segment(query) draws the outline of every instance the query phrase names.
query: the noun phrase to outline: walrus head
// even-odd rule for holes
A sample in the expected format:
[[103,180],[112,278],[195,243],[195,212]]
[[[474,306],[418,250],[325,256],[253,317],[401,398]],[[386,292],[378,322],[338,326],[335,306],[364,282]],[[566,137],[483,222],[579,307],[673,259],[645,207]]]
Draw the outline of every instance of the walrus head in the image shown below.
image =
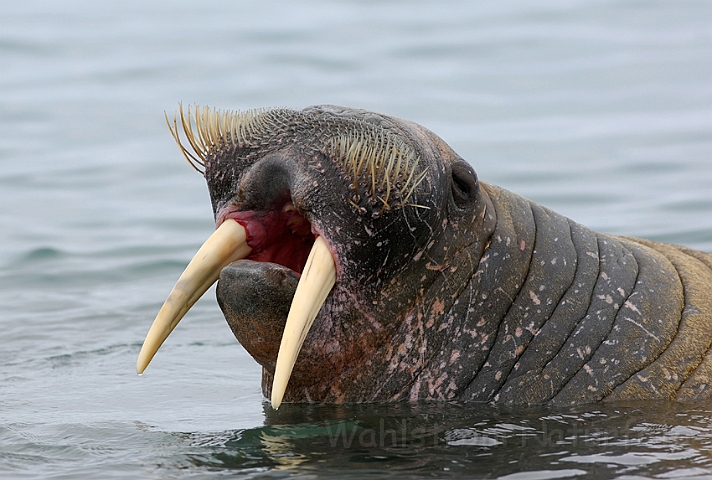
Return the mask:
[[[181,109],[169,126],[185,157],[207,180],[217,228],[193,259],[164,304],[148,334],[136,366],[141,374],[165,339],[196,300],[218,279],[217,299],[236,338],[263,368],[263,390],[276,408],[285,401],[334,402],[388,401],[407,397],[431,351],[447,346],[446,314],[472,275],[495,226],[494,211],[486,194],[482,193],[473,169],[433,133],[414,123],[366,111],[332,106],[315,106],[303,110],[273,109],[242,112],[221,112],[205,108]],[[424,342],[415,338],[425,328],[437,332]]]

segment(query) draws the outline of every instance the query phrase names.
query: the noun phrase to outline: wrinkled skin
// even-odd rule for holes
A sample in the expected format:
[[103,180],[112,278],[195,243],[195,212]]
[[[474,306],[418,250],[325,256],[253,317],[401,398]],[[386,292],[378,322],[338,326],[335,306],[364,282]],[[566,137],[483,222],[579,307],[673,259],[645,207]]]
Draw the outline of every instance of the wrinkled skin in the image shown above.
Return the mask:
[[[302,114],[336,122],[366,121],[400,137],[418,152],[427,174],[406,206],[384,211],[367,203],[352,204],[348,177],[335,161],[313,147],[321,140],[296,128],[286,129],[275,141],[257,148],[224,148],[208,157],[205,174],[218,224],[226,218],[269,218],[290,200],[307,222],[301,228],[323,237],[336,262],[337,281],[317,316],[298,357],[284,399],[289,402],[385,402],[401,400],[470,400],[523,404],[540,403],[563,404],[594,402],[606,399],[660,398],[686,400],[709,397],[712,356],[708,354],[712,338],[711,256],[682,247],[599,234],[513,193],[479,181],[472,167],[429,130],[406,121],[359,110],[324,106],[307,108]],[[306,254],[296,247],[276,263],[258,255],[235,262],[222,270],[217,290],[218,301],[235,336],[263,368],[263,392],[269,397],[280,339]],[[278,221],[264,221],[266,230],[279,230]]]

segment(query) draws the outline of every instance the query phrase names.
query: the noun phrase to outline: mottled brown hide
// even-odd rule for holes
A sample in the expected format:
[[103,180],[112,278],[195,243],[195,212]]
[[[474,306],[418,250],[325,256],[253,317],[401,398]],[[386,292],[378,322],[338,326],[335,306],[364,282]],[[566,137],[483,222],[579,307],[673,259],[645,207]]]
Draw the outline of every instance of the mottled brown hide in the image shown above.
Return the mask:
[[[279,210],[297,211],[313,235],[322,236],[334,257],[337,279],[306,338],[286,392],[285,402],[371,402],[407,400],[456,400],[527,404],[569,404],[620,399],[703,399],[712,395],[712,256],[683,247],[600,234],[511,192],[479,181],[472,167],[433,133],[413,123],[366,111],[319,105],[300,111],[278,110],[228,116],[207,133],[197,155],[204,168],[217,221],[236,216],[263,219],[267,236],[286,228],[269,226]],[[301,272],[257,257],[257,261],[241,260],[224,269],[216,295],[234,335],[264,368],[263,389],[268,396],[285,318]]]

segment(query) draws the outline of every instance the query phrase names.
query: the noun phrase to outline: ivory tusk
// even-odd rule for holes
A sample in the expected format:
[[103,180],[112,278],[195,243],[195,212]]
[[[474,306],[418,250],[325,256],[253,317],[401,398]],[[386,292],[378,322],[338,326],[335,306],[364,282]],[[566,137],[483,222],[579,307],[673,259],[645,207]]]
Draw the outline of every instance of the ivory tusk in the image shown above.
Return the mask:
[[251,250],[246,241],[246,232],[243,226],[231,219],[227,219],[219,227],[204,243],[190,262],[172,290],[158,313],[145,339],[137,361],[136,370],[139,375],[144,371],[162,344],[187,312],[193,305],[218,278],[222,269],[233,261],[249,256]]
[[281,404],[288,382],[298,355],[307,334],[314,320],[335,282],[336,272],[334,259],[321,236],[315,242],[308,258],[294,296],[286,322],[277,360],[271,395],[271,404],[274,409],[278,409]]

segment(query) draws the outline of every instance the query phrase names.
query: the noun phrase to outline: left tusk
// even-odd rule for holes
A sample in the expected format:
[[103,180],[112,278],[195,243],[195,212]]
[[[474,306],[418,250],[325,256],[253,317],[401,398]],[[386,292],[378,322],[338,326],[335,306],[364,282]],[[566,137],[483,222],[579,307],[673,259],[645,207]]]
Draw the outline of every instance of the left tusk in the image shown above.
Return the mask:
[[291,374],[298,355],[307,334],[315,318],[335,283],[336,271],[334,259],[321,236],[317,237],[311,251],[296,289],[285,326],[277,360],[271,395],[271,404],[274,409],[278,409],[281,404]]
[[228,219],[223,222],[201,247],[188,265],[159,311],[145,339],[137,361],[136,369],[138,374],[142,374],[159,348],[175,327],[192,306],[219,277],[221,270],[226,266],[236,260],[250,256],[251,250],[246,241],[246,232],[244,227],[232,219]]

